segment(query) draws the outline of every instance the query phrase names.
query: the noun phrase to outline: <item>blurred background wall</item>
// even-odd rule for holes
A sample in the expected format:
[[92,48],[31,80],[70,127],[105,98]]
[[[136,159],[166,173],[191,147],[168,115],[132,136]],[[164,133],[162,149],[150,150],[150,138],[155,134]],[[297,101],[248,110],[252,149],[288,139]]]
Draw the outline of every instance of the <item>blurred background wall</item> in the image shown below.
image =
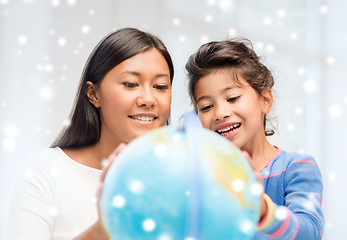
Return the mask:
[[289,151],[305,152],[314,156],[320,164],[324,182],[323,204],[326,220],[324,239],[329,240],[343,239],[347,234],[345,217],[347,213],[345,201],[347,194],[344,190],[347,183],[347,150],[345,137],[347,133],[347,79],[346,75],[347,57],[347,1],[337,0],[153,0],[0,0],[0,206],[0,239],[3,238],[7,205],[17,170],[28,153],[48,146],[67,122],[84,64],[89,54],[100,39],[109,32],[124,27],[135,27],[154,33],[164,41],[172,55],[176,70],[173,88],[172,124],[177,125],[181,114],[192,109],[187,92],[187,80],[184,67],[187,59],[202,43],[212,40],[221,40],[232,37],[247,37],[253,42],[255,51],[263,57],[263,63],[271,69],[275,77],[275,105],[272,112],[273,122],[276,127],[276,135],[269,138],[272,143]]

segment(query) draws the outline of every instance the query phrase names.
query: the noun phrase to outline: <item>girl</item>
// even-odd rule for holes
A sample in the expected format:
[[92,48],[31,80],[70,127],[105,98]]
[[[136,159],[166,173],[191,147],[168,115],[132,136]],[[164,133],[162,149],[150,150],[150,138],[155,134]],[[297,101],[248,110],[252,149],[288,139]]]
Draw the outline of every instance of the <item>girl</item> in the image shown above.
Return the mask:
[[258,227],[255,239],[321,239],[324,222],[321,206],[322,192],[322,182],[320,170],[316,162],[311,156],[294,153],[289,153],[276,146],[271,145],[266,137],[274,133],[266,129],[267,115],[271,109],[273,101],[272,89],[274,82],[271,72],[261,63],[258,57],[252,49],[251,43],[247,40],[234,40],[204,43],[189,59],[186,65],[189,79],[189,93],[202,125],[228,139],[243,151],[247,152],[250,163],[259,177],[263,180],[264,192],[261,197],[261,206]]
[[[102,160],[107,158],[120,143],[127,143],[140,135],[158,127],[165,125],[169,116],[171,100],[171,86],[174,72],[171,58],[165,46],[156,36],[131,28],[125,28],[110,34],[103,39],[95,48],[89,57],[82,74],[75,106],[72,112],[71,123],[50,148],[37,152],[30,156],[18,178],[9,210],[7,239],[45,240],[54,239],[109,239],[98,214],[97,200],[96,196],[98,189],[102,187],[102,169]],[[109,158],[114,159],[114,154]]]

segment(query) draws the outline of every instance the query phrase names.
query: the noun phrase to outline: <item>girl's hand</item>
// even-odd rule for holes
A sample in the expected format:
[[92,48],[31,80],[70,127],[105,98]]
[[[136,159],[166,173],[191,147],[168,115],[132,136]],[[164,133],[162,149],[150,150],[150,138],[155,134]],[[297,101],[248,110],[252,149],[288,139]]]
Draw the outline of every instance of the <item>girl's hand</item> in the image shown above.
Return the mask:
[[[267,205],[264,197],[264,193],[263,192],[260,196],[260,206],[259,219],[259,223],[265,215],[267,211]],[[246,151],[242,151],[242,153],[244,156],[248,161],[253,169],[254,171],[254,165],[253,167],[252,165],[251,156]],[[262,180],[256,171],[253,172],[259,184],[261,184],[261,186],[263,186],[263,182]]]

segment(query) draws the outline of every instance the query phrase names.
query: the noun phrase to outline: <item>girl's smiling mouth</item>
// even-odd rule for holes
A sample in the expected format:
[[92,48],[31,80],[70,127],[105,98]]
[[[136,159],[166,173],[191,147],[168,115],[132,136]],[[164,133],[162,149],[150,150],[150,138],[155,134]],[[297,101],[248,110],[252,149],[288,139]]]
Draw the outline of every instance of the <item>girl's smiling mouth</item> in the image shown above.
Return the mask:
[[241,125],[241,123],[235,123],[233,124],[228,124],[227,126],[225,125],[216,129],[215,132],[216,132],[221,135],[225,137],[230,137],[231,135],[235,136],[238,131]]

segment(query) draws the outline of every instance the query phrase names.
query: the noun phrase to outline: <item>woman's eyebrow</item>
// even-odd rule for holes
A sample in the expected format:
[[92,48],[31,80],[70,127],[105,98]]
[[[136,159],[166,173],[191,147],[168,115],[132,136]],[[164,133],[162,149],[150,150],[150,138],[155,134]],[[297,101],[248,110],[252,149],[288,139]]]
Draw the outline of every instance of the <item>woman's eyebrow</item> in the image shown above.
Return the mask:
[[[120,73],[123,74],[129,74],[137,76],[141,76],[141,73],[134,71],[124,71]],[[166,77],[170,78],[171,77],[167,74],[163,73],[158,73],[160,74],[156,74],[155,77]]]

